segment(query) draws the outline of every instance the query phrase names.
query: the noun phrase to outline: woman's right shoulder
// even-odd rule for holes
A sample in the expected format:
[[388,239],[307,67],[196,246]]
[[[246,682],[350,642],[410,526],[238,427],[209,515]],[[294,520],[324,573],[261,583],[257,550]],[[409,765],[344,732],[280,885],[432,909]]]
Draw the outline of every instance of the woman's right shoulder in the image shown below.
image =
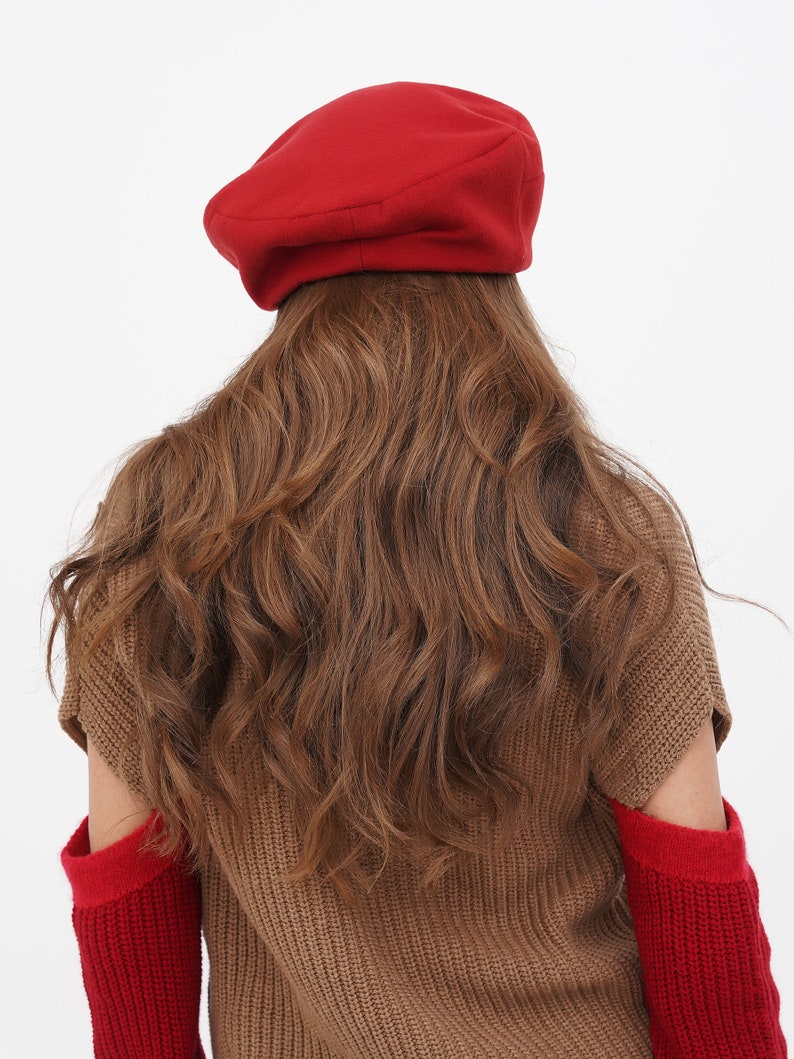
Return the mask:
[[571,547],[585,557],[589,556],[605,564],[624,563],[639,545],[652,546],[681,535],[680,522],[673,505],[658,488],[638,477],[611,472],[600,480],[600,492],[590,488],[582,489],[572,507],[568,536]]

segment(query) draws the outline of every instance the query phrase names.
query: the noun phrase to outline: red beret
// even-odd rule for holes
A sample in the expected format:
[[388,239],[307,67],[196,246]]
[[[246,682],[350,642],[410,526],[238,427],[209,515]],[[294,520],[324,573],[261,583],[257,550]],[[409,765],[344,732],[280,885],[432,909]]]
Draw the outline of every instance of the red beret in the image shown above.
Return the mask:
[[531,264],[531,239],[539,212],[544,180],[539,143],[529,123],[519,112],[490,98],[460,89],[423,83],[397,82],[351,91],[305,116],[278,138],[252,167],[222,188],[205,207],[204,225],[212,244],[239,270],[246,290],[259,306],[270,311],[303,282],[365,270],[516,273]]

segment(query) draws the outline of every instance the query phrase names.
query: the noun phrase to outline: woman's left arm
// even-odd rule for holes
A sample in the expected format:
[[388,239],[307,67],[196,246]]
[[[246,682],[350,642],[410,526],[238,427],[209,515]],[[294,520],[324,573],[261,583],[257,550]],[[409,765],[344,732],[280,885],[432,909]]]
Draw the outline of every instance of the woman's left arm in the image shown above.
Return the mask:
[[88,824],[90,852],[97,852],[136,831],[151,815],[153,808],[138,795],[129,789],[111,769],[99,752],[90,737],[86,738],[88,766]]
[[205,1059],[198,1029],[201,988],[201,891],[198,877],[186,870],[181,860],[139,850],[149,825],[158,830],[161,818],[125,787],[96,752],[89,741],[89,811],[61,853],[61,862],[73,889],[72,919],[79,947],[84,983],[92,1018],[95,1059]]

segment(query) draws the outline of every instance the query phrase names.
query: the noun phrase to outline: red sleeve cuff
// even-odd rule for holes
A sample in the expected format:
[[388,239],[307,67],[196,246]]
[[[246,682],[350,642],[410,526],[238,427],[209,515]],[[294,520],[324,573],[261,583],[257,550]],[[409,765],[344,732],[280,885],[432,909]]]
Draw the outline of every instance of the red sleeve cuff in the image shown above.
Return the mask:
[[142,888],[172,866],[174,861],[149,851],[141,853],[139,846],[150,823],[154,819],[154,831],[159,832],[163,820],[153,809],[151,815],[133,832],[100,850],[90,852],[87,815],[81,822],[61,853],[61,862],[72,888],[75,908],[93,907],[117,900]]
[[722,799],[728,831],[716,831],[691,828],[657,819],[610,798],[610,802],[616,817],[623,851],[640,864],[663,874],[693,881],[716,883],[730,883],[748,880],[750,869],[747,861],[744,834],[737,812],[726,800]]

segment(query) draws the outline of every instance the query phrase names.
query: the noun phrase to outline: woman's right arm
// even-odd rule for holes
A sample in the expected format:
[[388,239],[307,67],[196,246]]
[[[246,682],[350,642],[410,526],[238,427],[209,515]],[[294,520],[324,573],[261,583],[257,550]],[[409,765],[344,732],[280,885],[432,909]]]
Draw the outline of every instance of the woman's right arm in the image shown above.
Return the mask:
[[727,824],[723,807],[713,726],[709,720],[674,767],[641,807],[642,812],[659,820],[686,827],[707,830],[726,831]]
[[713,725],[709,722],[641,809],[632,809],[610,798],[619,829],[629,903],[640,956],[654,1059],[785,1059],[788,1049],[779,1024],[780,997],[770,970],[770,946],[760,917],[757,879],[747,861],[743,830],[737,813],[720,794]]

